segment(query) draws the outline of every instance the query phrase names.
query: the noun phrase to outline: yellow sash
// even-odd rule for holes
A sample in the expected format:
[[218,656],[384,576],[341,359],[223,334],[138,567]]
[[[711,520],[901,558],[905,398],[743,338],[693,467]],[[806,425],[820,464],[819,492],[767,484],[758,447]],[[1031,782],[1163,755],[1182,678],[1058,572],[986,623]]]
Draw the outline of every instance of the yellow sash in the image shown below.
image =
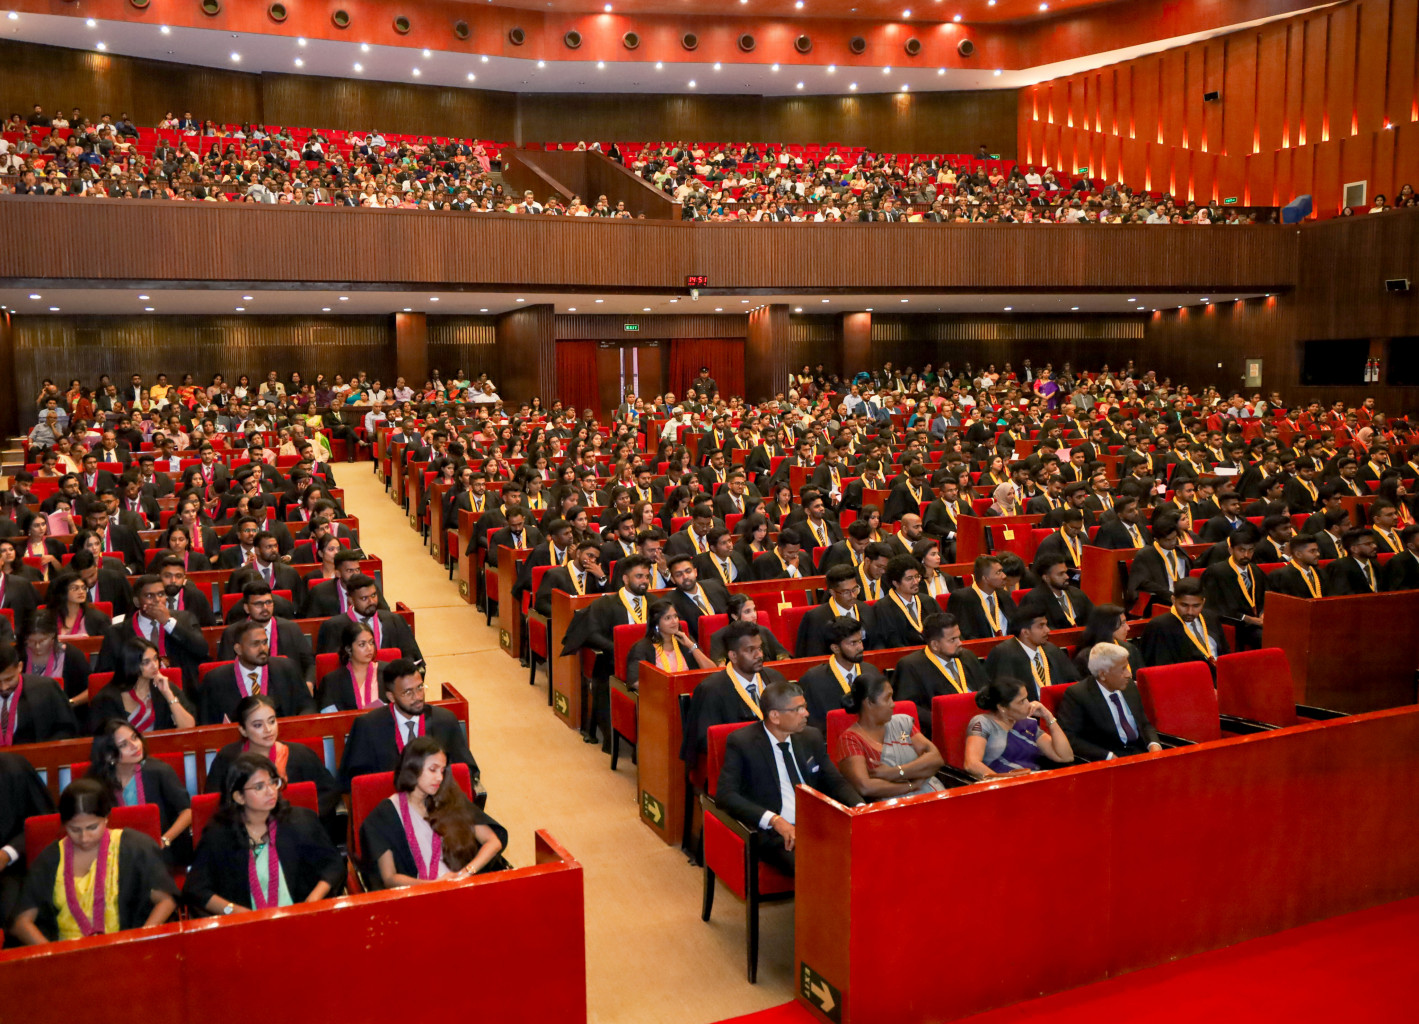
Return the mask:
[[627,595],[623,587],[617,594],[626,610],[631,622],[644,625],[646,621],[646,598],[640,597],[641,611],[637,613],[635,607],[635,601]]
[[798,569],[796,565],[790,566],[783,557],[782,553],[776,546],[774,549],[774,555],[779,561],[786,575],[792,578],[796,578],[801,577],[801,573]]
[[844,694],[848,693],[850,689],[850,685],[845,674],[839,665],[836,657],[830,657],[828,663],[830,668],[837,680]]
[[1174,564],[1171,556],[1173,553],[1162,548],[1157,541],[1153,541],[1153,546],[1162,559],[1167,577],[1169,581],[1171,591],[1171,584],[1175,583],[1180,577],[1175,571]]
[[721,577],[726,587],[730,586],[731,580],[729,574],[721,560],[716,556],[712,559],[718,573]]
[[1398,553],[1402,551],[1403,547],[1398,538],[1394,533],[1375,526],[1373,531],[1380,536],[1393,553]]
[[945,662],[928,648],[923,648],[923,652],[926,656],[948,680],[958,693],[966,693],[967,689],[964,679],[964,671],[955,657]]
[[[1209,644],[1204,641],[1200,641],[1190,628],[1188,623],[1180,617],[1175,607],[1170,609],[1170,613],[1175,616],[1182,625],[1186,636],[1189,640],[1199,651],[1208,662],[1214,661]],[[1198,622],[1205,633],[1205,626],[1200,618]]]
[[1076,626],[1076,616],[1066,588],[1066,590],[1060,592],[1059,597],[1061,601],[1066,619],[1070,626]]
[[484,511],[486,503],[486,494],[480,496],[469,491],[471,510],[480,514]]
[[999,613],[999,607],[997,602],[995,614],[991,610],[991,604],[984,592],[981,591],[977,584],[973,582],[972,587],[979,597],[984,612],[992,629],[992,635],[1000,635],[1002,631]]
[[585,574],[574,568],[569,568],[568,571],[574,591],[579,596],[585,596],[585,582],[584,578]]
[[[763,721],[763,712],[755,700],[749,695],[745,686],[736,672],[731,669],[726,669],[726,673],[745,705],[759,720]],[[763,685],[760,675],[756,674],[750,682],[755,684],[761,695],[763,691]]]
[[527,508],[535,510],[543,510],[546,506],[546,498],[540,494],[536,497],[530,496],[526,496],[524,501]]
[[935,597],[941,594],[949,594],[949,588],[944,574],[937,572],[929,578],[923,580],[923,586],[926,594],[930,597]]
[[1249,607],[1255,612],[1257,607],[1255,596],[1255,580],[1248,584],[1245,572],[1235,563],[1234,558],[1229,557],[1228,562],[1237,577],[1239,586]]
[[830,546],[830,540],[825,526],[815,527],[812,517],[808,517],[805,521],[809,528],[810,532],[818,543],[818,546]]
[[868,600],[875,601],[881,599],[881,580],[870,580],[863,571],[859,568],[859,578],[863,588],[863,593]]
[[686,527],[686,531],[691,540],[693,548],[696,554],[701,554],[708,550],[708,545],[700,541],[698,535],[692,525]]
[[1298,571],[1302,578],[1308,590],[1313,598],[1320,598],[1322,594],[1318,575],[1312,568],[1301,566],[1297,566]]
[[1318,500],[1318,489],[1310,482],[1298,476],[1297,481],[1306,491],[1313,501]]
[[907,485],[907,490],[912,497],[916,508],[919,508],[923,493],[922,489],[914,489],[909,482]]
[[1065,546],[1073,566],[1077,568],[1081,566],[1082,550],[1082,542],[1075,540],[1071,541],[1069,535],[1062,526],[1058,532]]
[[1135,525],[1130,523],[1124,523],[1125,528],[1132,542],[1135,549],[1141,549],[1143,546],[1143,541],[1141,533]]
[[[1042,649],[1036,649],[1038,661],[1025,652],[1030,664],[1032,676],[1038,688],[1042,690],[1046,686],[1050,685],[1051,675],[1047,660]],[[1020,644],[1023,651],[1024,645]]]
[[[677,642],[672,640],[667,644],[663,641],[655,643],[656,651],[655,662],[657,666],[668,673],[687,671],[686,660]],[[673,653],[673,657],[667,656],[667,649]]]
[[894,589],[889,592],[889,599],[893,601],[904,613],[913,627],[918,633],[922,632],[923,627],[920,607],[919,603],[915,613],[910,609],[906,603],[898,594]]

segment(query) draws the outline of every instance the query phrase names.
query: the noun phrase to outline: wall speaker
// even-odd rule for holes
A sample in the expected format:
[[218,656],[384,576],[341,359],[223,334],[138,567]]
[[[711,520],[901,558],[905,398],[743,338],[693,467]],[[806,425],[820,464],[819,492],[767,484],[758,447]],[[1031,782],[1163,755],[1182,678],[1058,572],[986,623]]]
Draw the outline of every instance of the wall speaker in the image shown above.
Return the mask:
[[564,44],[571,49],[578,49],[582,44],[582,37],[580,33],[574,30],[571,30],[564,34]]
[[851,52],[856,55],[864,53],[867,45],[864,37],[858,36],[854,36],[849,41],[848,45]]
[[698,45],[698,36],[694,33],[686,33],[682,36],[681,43],[683,48],[688,51],[694,51]]
[[640,36],[635,32],[631,31],[625,33],[622,38],[623,45],[629,50],[635,50],[641,44]]
[[797,52],[804,54],[809,53],[812,49],[812,39],[807,35],[800,35],[794,40],[794,45]]
[[332,12],[331,17],[332,23],[339,29],[347,29],[351,21],[351,17],[347,10],[342,9],[338,9]]
[[1220,91],[1215,90],[1204,92],[1203,97],[1204,102],[1215,102],[1220,100],[1221,96]]
[[750,52],[754,50],[756,43],[755,37],[751,34],[745,33],[739,36],[737,40],[737,44],[740,50],[744,52]]
[[284,3],[271,3],[268,8],[268,14],[271,19],[276,22],[284,22],[288,16],[288,12]]
[[910,56],[917,56],[921,52],[922,44],[920,40],[915,37],[911,37],[906,42],[904,46],[905,52]]
[[960,56],[965,57],[970,57],[974,55],[975,49],[975,45],[971,39],[961,39],[957,45],[957,51]]
[[411,22],[409,18],[401,15],[394,19],[393,26],[396,32],[400,34],[407,34],[411,28]]
[[453,31],[456,37],[461,40],[467,40],[471,33],[470,27],[466,21],[458,20],[453,25]]
[[508,31],[508,39],[513,45],[520,46],[524,44],[526,39],[526,32],[520,27],[514,27]]
[[1411,280],[1402,278],[1386,279],[1385,284],[1387,291],[1394,293],[1408,293],[1411,289]]

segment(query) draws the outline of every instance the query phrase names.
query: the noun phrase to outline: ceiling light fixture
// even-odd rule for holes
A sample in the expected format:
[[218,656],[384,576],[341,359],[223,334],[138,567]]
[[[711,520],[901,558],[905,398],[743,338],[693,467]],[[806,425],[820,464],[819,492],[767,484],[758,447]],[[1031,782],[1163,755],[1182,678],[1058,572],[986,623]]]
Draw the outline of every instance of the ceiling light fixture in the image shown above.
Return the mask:
[[909,19],[913,12],[909,9],[905,9],[902,13],[902,19]]
[[857,83],[853,82],[848,87],[850,91],[857,91]]
[[713,70],[718,71],[722,70],[722,66],[720,62],[716,62],[713,66]]
[[412,312],[412,307],[404,307],[402,312]]
[[1013,307],[1011,306],[1005,306],[1007,307],[1003,307],[1004,311],[1012,311]]
[[13,21],[18,20],[19,16],[16,12],[12,11],[8,13],[8,19]]
[[55,312],[60,311],[60,307],[54,306],[50,306],[48,311]]
[[107,48],[105,42],[98,42],[96,45],[96,49],[100,51],[106,51]]
[[538,60],[537,66],[539,69],[544,68],[546,65],[544,60]]
[[962,21],[962,15],[956,14],[953,18],[953,22],[958,23]]
[[771,72],[777,72],[780,70],[780,66],[777,62],[771,65]]
[[804,82],[800,81],[796,83],[796,88],[800,90],[804,89]]
[[331,307],[322,307],[322,311],[327,313],[331,311]]
[[597,66],[598,70],[604,70],[605,66],[605,61],[598,61]]
[[803,308],[801,307],[795,307],[795,313],[800,313],[800,315],[803,311]]
[[908,92],[910,87],[909,84],[903,83],[899,90],[902,92]]
[[643,307],[642,311],[647,313],[651,312],[651,307]]
[[604,299],[597,299],[596,298],[595,303],[600,304],[604,302]]
[[613,5],[609,3],[606,3],[603,8],[606,13],[610,13],[613,9]]
[[361,43],[360,48],[362,53],[366,53],[370,52],[370,47],[368,43]]
[[692,79],[688,83],[688,88],[696,88],[696,81]]
[[657,61],[654,68],[658,71],[663,69],[663,62]]
[[148,312],[153,312],[155,308],[155,307],[150,306],[146,306],[145,305],[144,310]]
[[884,66],[881,72],[885,75],[890,74],[891,70],[891,66]]
[[243,295],[242,297],[243,301],[252,301],[254,296],[249,295]]
[[347,296],[339,296],[339,301],[348,301],[349,297]]
[[466,77],[468,81],[472,82],[476,80],[476,75],[472,72],[468,72]]
[[721,307],[716,307],[714,312],[723,312],[723,308]]
[[804,6],[803,0],[796,0],[795,8],[801,10]]
[[[518,297],[520,298],[515,299],[516,302],[521,303],[525,301],[525,300],[526,299]],[[435,300],[430,300],[433,301],[437,301]]]
[[994,69],[993,75],[997,77],[1001,75],[1002,73],[1001,69]]
[[826,298],[825,298],[820,301],[825,304],[826,304],[830,302],[830,300]]
[[836,65],[828,65],[826,69],[827,73],[831,74],[835,73],[836,69]]
[[238,306],[234,308],[236,312],[241,312],[245,311],[245,307],[241,306]]
[[357,62],[353,64],[353,70],[358,73],[363,71],[363,65]]
[[568,307],[568,312],[576,312],[578,308],[574,307]]
[[489,62],[489,55],[481,55],[481,62],[485,63]]
[[938,69],[938,75],[944,76],[946,73],[946,68],[942,67]]
[[[306,38],[302,37],[298,37],[296,41],[298,46],[303,47],[307,46],[308,43]],[[166,26],[164,30],[166,31]]]
[[[137,296],[139,300],[143,300],[144,301],[149,300],[150,296],[146,294],[141,294]],[[31,298],[37,298],[37,296],[31,296]]]
[[480,308],[480,312],[485,313],[489,312],[489,308]]
[[1081,308],[1077,306],[1074,306],[1070,308],[1073,311],[1077,311]]
[[92,28],[97,27],[97,21],[92,18],[87,18],[86,23],[87,27]]
[[294,59],[294,66],[298,67],[304,67],[304,60],[298,57]]
[[[432,302],[436,302],[440,300],[438,296],[431,296],[428,301]],[[522,301],[521,299],[517,301]]]
[[34,300],[39,300],[43,297],[37,293],[33,293],[28,296],[29,299]]
[[241,58],[240,54],[236,52],[232,52],[230,55],[231,62],[240,62]]
[[432,57],[432,51],[426,47],[422,52],[423,57],[428,58]]
[[414,67],[411,72],[413,77],[418,77],[422,74],[418,67]]

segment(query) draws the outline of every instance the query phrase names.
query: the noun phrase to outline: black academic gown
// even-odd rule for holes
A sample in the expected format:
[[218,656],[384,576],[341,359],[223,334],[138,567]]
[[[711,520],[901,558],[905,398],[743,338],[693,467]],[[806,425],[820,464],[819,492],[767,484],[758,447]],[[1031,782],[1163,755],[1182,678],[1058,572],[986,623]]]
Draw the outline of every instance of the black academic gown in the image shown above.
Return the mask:
[[[340,799],[340,789],[335,779],[315,752],[301,743],[288,743],[286,783],[311,782],[315,784],[320,818],[327,821],[333,816]],[[229,769],[246,746],[245,741],[239,740],[223,747],[218,751],[208,769],[205,793],[221,793]]]
[[[805,612],[800,622],[795,642],[794,656],[799,658],[829,655],[828,627],[837,614],[828,601]],[[867,639],[867,646],[874,647],[876,628],[876,607],[859,600],[854,607],[855,617],[863,626]]]
[[1247,566],[1253,590],[1253,600],[1249,601],[1243,591],[1236,574],[1227,560],[1210,565],[1202,574],[1201,579],[1208,607],[1224,623],[1234,626],[1238,651],[1261,649],[1262,641],[1262,627],[1243,623],[1241,617],[1263,615],[1267,586],[1267,576],[1252,566]]
[[25,877],[27,861],[24,826],[26,818],[54,813],[54,803],[47,788],[32,765],[23,756],[0,749],[0,846],[8,846],[16,852],[17,859],[0,872],[0,926],[8,926],[20,896]]
[[[992,680],[1013,679],[1026,685],[1030,700],[1039,700],[1039,690],[1032,670],[1030,657],[1017,638],[1012,637],[1003,641],[991,650],[985,660],[985,668]],[[1039,649],[1043,656],[1048,672],[1048,685],[1076,682],[1079,676],[1076,666],[1060,648],[1046,640]]]
[[[344,750],[339,773],[339,780],[343,790],[348,792],[351,780],[360,775],[391,771],[397,766],[400,750],[396,742],[394,714],[389,706],[373,708],[354,720]],[[450,764],[462,763],[468,766],[472,779],[479,778],[479,768],[469,748],[462,725],[453,713],[442,707],[427,705],[423,716],[425,734],[438,740],[444,748]]]
[[[809,712],[809,725],[826,735],[827,731],[826,721],[829,711],[842,708],[846,693],[833,670],[830,660],[807,670],[798,681],[804,692]],[[870,664],[863,662],[857,666],[859,674],[866,679],[875,679],[883,676],[881,670]]]
[[21,689],[18,698],[11,696],[12,706],[11,714],[15,715],[13,743],[17,746],[25,744],[76,738],[79,734],[78,722],[68,699],[57,683],[49,677],[25,673],[22,677]]
[[[1141,648],[1146,666],[1152,667],[1195,661],[1206,661],[1198,648],[1187,636],[1182,622],[1175,614],[1167,612],[1152,619],[1145,628],[1141,640]],[[1218,657],[1230,652],[1222,631],[1220,622],[1215,614],[1204,609],[1202,616],[1206,630],[1216,645]]]
[[[296,665],[302,680],[309,681],[313,679],[315,660],[309,638],[294,621],[277,615],[275,619],[276,625],[276,641],[272,655],[277,657],[288,658]],[[244,616],[225,629],[219,642],[216,661],[234,660],[236,641],[248,618]]]
[[[931,702],[937,696],[956,694],[961,692],[952,680],[946,677],[924,651],[918,651],[899,660],[895,669],[894,682],[894,698],[900,701],[911,700],[917,705],[919,725],[924,735],[931,739]],[[990,680],[984,662],[973,652],[961,648],[953,661],[966,686],[966,692],[980,691]]]
[[[171,631],[165,631],[164,643],[169,664],[181,670],[184,689],[195,689],[198,667],[208,660],[208,645],[192,613],[187,611],[171,612],[176,624]],[[140,635],[134,631],[135,616],[129,616],[122,622],[111,626],[105,633],[95,669],[100,672],[115,672],[122,663],[122,650],[129,640]]]
[[[760,720],[758,715],[744,701],[729,676],[729,670],[725,669],[701,680],[695,687],[686,719],[680,757],[692,766],[707,749],[707,737],[710,726]],[[766,685],[786,679],[782,674],[765,666],[760,673],[760,694]]]
[[[150,836],[136,830],[120,829],[118,838],[118,921],[120,930],[140,929],[154,909],[150,893],[155,889],[177,897],[177,888],[162,858],[159,846]],[[53,898],[60,862],[60,847],[58,842],[51,844],[38,854],[32,863],[16,912],[37,909],[36,928],[50,941],[58,940],[58,914]]]
[[[215,818],[204,830],[184,885],[183,898],[195,914],[206,915],[206,903],[214,895],[248,909],[253,903],[249,880],[250,845],[243,824],[227,825]],[[330,896],[340,895],[345,883],[345,860],[331,842],[316,813],[300,807],[290,807],[288,815],[278,822],[276,844],[277,858],[293,903],[302,903],[321,880],[331,886]]]
[[[381,610],[376,613],[380,628],[378,642],[380,648],[399,648],[402,657],[415,663],[420,668],[425,663],[420,649],[408,624],[402,616],[390,611]],[[348,615],[334,615],[322,624],[317,634],[315,647],[316,653],[331,653],[338,650],[345,623],[351,621]]]
[[[955,615],[960,625],[962,638],[968,640],[989,638],[994,634],[986,610],[981,599],[973,587],[964,587],[952,592],[948,598],[947,609],[948,613]],[[1017,614],[1017,609],[1011,597],[1003,593],[996,593],[997,608],[1003,616],[1002,626],[1008,630],[1008,624]]]

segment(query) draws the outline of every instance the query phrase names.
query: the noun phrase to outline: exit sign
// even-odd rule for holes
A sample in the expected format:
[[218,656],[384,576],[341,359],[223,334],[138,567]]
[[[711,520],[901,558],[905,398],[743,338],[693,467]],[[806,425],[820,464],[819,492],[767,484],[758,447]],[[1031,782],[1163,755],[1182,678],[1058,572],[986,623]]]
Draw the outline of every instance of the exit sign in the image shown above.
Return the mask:
[[1238,197],[1231,197],[1223,199],[1223,205],[1233,205],[1238,203]]
[[640,331],[640,324],[627,323],[623,325],[624,331],[631,332]]
[[707,275],[692,275],[686,277],[686,287],[691,288],[702,288],[708,286],[708,279]]

